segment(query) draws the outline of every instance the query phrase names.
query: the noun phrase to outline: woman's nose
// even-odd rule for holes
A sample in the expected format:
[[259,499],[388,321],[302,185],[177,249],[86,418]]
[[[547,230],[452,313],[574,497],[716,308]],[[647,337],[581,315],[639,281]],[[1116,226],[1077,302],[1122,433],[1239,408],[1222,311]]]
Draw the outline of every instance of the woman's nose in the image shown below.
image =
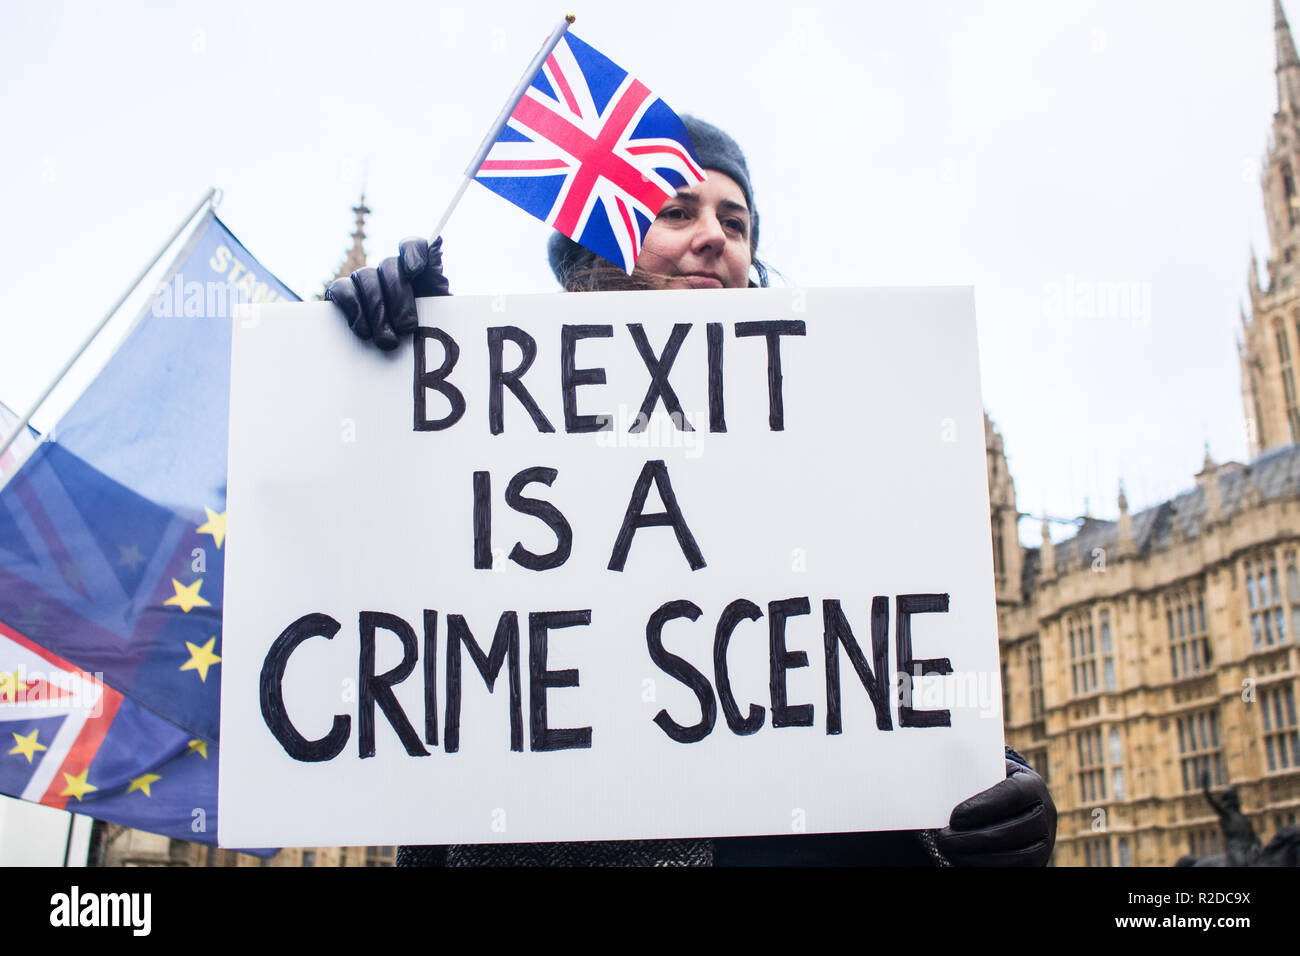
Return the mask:
[[703,213],[697,218],[695,231],[692,240],[693,251],[700,252],[707,250],[715,252],[722,250],[725,240],[725,234],[716,216],[711,213]]

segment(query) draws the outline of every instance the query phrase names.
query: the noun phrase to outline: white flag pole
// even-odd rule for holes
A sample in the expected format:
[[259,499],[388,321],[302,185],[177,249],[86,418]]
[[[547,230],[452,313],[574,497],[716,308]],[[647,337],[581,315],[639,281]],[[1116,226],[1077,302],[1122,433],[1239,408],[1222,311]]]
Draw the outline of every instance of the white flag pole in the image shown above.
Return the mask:
[[74,353],[17,424],[11,434],[6,436],[0,446],[1,456],[25,430],[32,417],[66,375],[72,367],[166,252],[179,237],[187,226],[204,207],[211,204],[217,192],[216,188],[210,188],[200,201],[187,215],[150,261],[140,272],[100,321],[89,333]]
[[531,62],[492,125],[466,169],[463,179],[457,191],[436,226],[431,241],[440,236],[454,210],[527,89],[531,84],[544,63],[576,17],[570,13],[555,27]]

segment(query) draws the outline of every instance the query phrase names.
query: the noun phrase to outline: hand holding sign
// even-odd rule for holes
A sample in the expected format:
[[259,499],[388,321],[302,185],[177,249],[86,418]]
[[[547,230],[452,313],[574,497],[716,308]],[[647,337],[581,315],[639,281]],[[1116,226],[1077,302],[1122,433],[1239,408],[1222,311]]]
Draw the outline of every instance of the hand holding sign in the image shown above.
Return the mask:
[[325,299],[336,303],[356,336],[363,340],[372,340],[383,350],[390,351],[396,348],[401,338],[413,332],[418,325],[415,297],[450,295],[449,284],[442,272],[441,236],[431,244],[420,237],[403,240],[399,245],[399,256],[384,259],[378,268],[365,267],[333,282],[325,293]]
[[964,801],[953,810],[949,825],[935,834],[937,848],[953,864],[960,866],[1044,866],[1051,855],[1055,838],[1057,811],[1044,781],[1012,751],[1008,751],[1005,781]]

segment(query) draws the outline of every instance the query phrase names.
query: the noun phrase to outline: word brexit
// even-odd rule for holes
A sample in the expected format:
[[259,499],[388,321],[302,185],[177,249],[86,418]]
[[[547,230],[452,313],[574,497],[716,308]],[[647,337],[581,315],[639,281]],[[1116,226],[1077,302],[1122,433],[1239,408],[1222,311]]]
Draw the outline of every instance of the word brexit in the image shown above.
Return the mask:
[[[418,432],[441,431],[455,426],[465,416],[467,404],[464,392],[450,379],[460,357],[460,344],[442,328],[423,327],[416,329],[414,347],[413,429]],[[491,435],[503,434],[505,391],[509,391],[527,413],[539,433],[554,433],[557,429],[522,380],[539,355],[535,337],[515,326],[497,326],[486,329],[489,366],[488,422]],[[607,384],[606,369],[600,367],[578,368],[577,351],[580,341],[615,337],[613,324],[564,325],[560,329],[558,379],[565,434],[609,431],[615,418],[611,413],[593,414],[579,411],[578,388]],[[676,323],[661,353],[656,355],[641,323],[628,323],[626,329],[651,381],[630,432],[643,431],[650,415],[660,401],[681,430],[693,429],[668,378],[693,323]],[[806,324],[800,320],[735,322],[735,338],[762,338],[766,341],[769,430],[784,430],[781,339],[786,336],[806,336]],[[725,329],[723,323],[705,322],[707,351],[706,368],[710,432],[726,432],[724,389],[724,357]],[[441,393],[449,408],[440,418],[429,417],[429,392]],[[505,369],[505,342],[513,343],[521,357],[513,369]],[[436,341],[442,348],[441,363],[431,369],[429,344]]]

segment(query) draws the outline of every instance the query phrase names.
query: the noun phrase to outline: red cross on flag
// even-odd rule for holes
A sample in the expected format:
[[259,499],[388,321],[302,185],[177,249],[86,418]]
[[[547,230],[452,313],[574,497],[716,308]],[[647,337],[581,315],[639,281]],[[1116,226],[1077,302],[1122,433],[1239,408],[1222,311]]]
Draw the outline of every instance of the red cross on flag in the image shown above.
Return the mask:
[[475,176],[479,182],[631,274],[646,233],[664,203],[679,190],[701,182],[706,178],[682,120],[644,84],[569,32],[557,44],[526,90]]

